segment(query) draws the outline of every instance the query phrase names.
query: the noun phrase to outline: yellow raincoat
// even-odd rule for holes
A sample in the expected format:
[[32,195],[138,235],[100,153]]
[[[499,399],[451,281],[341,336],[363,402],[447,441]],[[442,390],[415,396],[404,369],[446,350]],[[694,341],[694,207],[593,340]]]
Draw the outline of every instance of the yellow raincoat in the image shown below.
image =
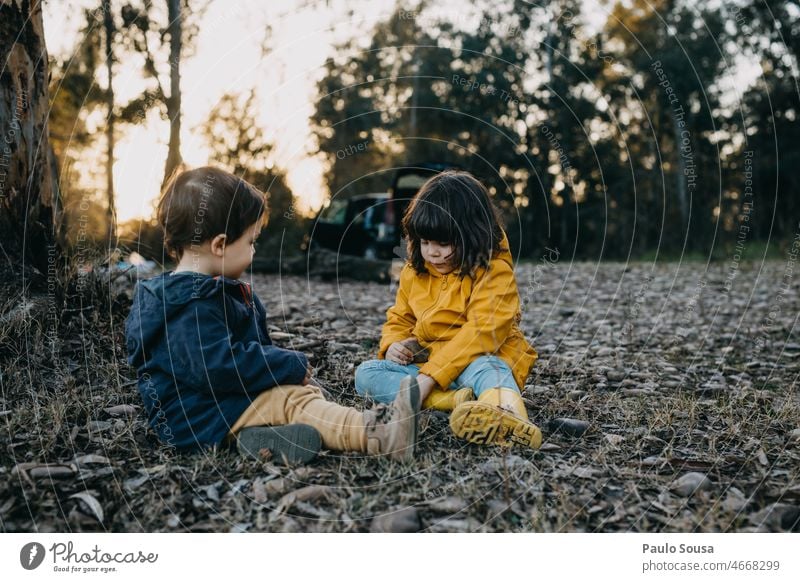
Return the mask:
[[401,272],[396,304],[387,311],[387,321],[383,326],[378,358],[383,359],[389,346],[395,342],[415,337],[422,346],[430,349],[429,359],[419,371],[433,378],[439,386],[446,389],[471,362],[483,355],[497,355],[509,365],[519,388],[523,389],[525,380],[537,358],[537,353],[525,338],[518,325],[521,318],[519,296],[507,240],[504,235],[500,251],[490,260],[488,268],[479,268],[474,275],[460,279],[457,271],[442,276],[426,261],[427,274],[418,274],[409,263],[405,264]]

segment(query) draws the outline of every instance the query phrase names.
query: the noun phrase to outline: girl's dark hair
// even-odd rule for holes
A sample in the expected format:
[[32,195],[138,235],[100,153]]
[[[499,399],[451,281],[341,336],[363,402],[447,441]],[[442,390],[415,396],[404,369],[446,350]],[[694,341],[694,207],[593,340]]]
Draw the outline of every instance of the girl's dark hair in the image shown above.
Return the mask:
[[445,171],[429,179],[420,189],[410,204],[402,220],[403,233],[408,239],[409,260],[415,271],[421,274],[426,272],[424,259],[421,253],[421,239],[451,244],[455,247],[454,261],[461,277],[472,274],[479,267],[487,267],[494,253],[500,252],[503,233],[498,213],[491,201],[487,189],[470,173],[462,171]]
[[217,168],[208,166],[186,171],[175,171],[163,189],[157,210],[157,219],[164,232],[165,247],[176,260],[180,260],[186,248],[202,243],[224,233],[229,243],[239,239],[244,233],[246,228],[257,222],[265,223],[267,215],[265,195],[255,187],[237,176]]

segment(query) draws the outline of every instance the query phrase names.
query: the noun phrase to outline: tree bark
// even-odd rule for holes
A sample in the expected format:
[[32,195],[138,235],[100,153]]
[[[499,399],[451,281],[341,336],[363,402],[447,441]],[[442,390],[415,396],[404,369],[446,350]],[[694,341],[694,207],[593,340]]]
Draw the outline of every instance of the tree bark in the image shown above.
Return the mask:
[[115,123],[113,77],[113,39],[115,31],[113,16],[111,12],[110,0],[103,0],[102,5],[104,20],[106,63],[108,82],[106,97],[106,103],[108,115],[106,127],[107,155],[106,163],[108,239],[109,248],[114,248],[116,244],[116,216],[113,169],[115,145]]
[[48,58],[43,30],[41,0],[0,0],[0,263],[12,269],[29,266],[44,274],[61,254],[58,231],[61,214],[56,180],[52,170],[52,151],[48,140],[49,82]]

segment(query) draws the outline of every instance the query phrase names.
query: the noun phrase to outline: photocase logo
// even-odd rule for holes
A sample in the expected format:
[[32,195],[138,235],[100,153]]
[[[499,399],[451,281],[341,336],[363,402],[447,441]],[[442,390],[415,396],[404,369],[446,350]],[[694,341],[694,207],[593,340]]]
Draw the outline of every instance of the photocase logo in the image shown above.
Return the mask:
[[20,553],[20,562],[23,568],[27,570],[33,570],[40,566],[45,557],[45,549],[42,544],[35,542],[30,542],[23,546]]

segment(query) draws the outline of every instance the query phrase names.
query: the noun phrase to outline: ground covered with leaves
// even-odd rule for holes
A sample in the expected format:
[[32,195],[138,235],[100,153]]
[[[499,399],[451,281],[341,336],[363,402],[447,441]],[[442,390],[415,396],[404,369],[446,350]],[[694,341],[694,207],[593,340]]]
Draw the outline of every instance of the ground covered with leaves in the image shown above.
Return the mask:
[[[523,391],[531,419],[544,429],[545,443],[540,451],[469,446],[450,435],[445,413],[423,412],[416,461],[406,466],[351,454],[325,453],[310,466],[295,468],[244,459],[227,450],[197,455],[177,454],[159,445],[146,424],[132,370],[125,362],[123,327],[130,290],[124,283],[73,290],[65,308],[36,310],[3,298],[0,323],[0,528],[4,531],[439,531],[584,532],[607,531],[797,531],[800,527],[800,400],[798,393],[800,342],[796,328],[800,294],[792,260],[753,264],[570,264],[556,257],[518,266],[518,282],[524,305],[523,329],[541,355]],[[355,396],[352,373],[359,362],[374,357],[385,312],[395,297],[392,284],[255,275],[253,285],[267,307],[274,342],[307,353],[333,400],[361,407],[370,406]]]

